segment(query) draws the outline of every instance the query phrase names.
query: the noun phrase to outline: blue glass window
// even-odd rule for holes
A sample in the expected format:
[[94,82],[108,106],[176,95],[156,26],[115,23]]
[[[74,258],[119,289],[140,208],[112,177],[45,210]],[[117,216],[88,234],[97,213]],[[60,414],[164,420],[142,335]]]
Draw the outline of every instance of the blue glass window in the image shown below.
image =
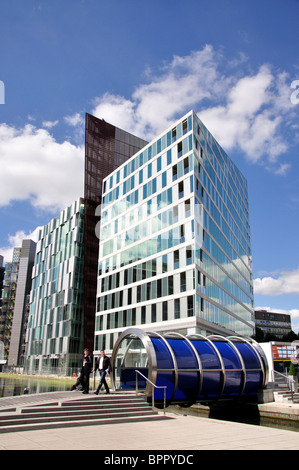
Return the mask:
[[167,177],[166,172],[163,172],[162,177],[162,188],[164,188],[166,186],[167,182]]
[[159,156],[157,160],[157,172],[161,171],[161,156]]

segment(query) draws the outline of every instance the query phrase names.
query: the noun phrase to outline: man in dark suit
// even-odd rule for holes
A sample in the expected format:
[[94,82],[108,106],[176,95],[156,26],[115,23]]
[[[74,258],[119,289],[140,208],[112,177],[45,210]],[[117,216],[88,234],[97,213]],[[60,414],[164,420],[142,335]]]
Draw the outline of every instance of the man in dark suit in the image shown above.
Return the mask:
[[83,390],[84,395],[89,393],[89,380],[90,374],[92,370],[92,358],[90,354],[89,355],[89,351],[86,347],[84,350],[83,362],[83,366],[81,371]]
[[102,350],[100,351],[101,355],[98,359],[95,368],[95,373],[97,369],[98,371],[99,369],[100,377],[100,381],[96,391],[94,393],[98,395],[102,385],[104,385],[107,395],[109,392],[109,388],[105,378],[111,371],[110,361],[109,357],[105,355],[105,352],[106,351]]

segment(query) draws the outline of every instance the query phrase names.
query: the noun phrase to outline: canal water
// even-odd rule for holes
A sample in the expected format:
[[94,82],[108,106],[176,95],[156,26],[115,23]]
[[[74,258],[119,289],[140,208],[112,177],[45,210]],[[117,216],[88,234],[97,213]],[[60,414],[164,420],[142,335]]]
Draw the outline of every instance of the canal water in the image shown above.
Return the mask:
[[48,378],[21,376],[14,376],[8,377],[7,375],[3,376],[0,373],[0,397],[7,397],[21,395],[25,393],[35,394],[38,393],[43,393],[57,391],[66,391],[70,390],[74,382],[75,384],[76,379],[71,380],[69,379]]

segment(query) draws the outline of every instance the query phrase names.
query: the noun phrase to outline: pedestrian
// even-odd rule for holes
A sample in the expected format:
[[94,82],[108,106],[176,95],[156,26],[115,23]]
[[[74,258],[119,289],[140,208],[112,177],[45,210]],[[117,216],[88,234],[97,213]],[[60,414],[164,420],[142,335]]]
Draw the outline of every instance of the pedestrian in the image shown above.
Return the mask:
[[100,381],[96,391],[94,392],[97,396],[98,395],[102,386],[103,384],[107,393],[105,394],[109,394],[109,389],[108,385],[106,381],[106,374],[109,375],[111,371],[110,361],[109,357],[105,355],[105,351],[102,349],[100,352],[101,355],[98,359],[95,368],[95,373],[97,369],[98,371],[99,369],[100,377]]
[[84,351],[83,360],[83,364],[81,372],[82,377],[83,393],[84,394],[88,394],[89,392],[89,382],[90,374],[92,370],[92,358],[87,348],[85,348]]

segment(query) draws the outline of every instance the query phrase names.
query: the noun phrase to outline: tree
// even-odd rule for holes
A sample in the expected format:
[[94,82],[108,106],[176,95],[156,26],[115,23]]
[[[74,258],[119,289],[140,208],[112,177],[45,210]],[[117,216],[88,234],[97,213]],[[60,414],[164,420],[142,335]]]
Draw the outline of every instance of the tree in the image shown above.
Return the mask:
[[293,363],[293,362],[290,363],[289,374],[291,376],[295,376],[296,374],[296,368],[294,364]]

